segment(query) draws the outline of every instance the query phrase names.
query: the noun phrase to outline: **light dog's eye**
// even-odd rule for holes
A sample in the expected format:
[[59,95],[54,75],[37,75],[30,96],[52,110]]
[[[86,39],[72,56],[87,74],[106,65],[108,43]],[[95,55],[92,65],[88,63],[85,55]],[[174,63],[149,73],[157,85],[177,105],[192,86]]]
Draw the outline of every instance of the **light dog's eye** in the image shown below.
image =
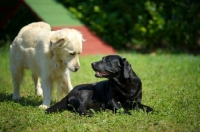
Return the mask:
[[70,53],[70,55],[75,55],[75,51],[74,53]]

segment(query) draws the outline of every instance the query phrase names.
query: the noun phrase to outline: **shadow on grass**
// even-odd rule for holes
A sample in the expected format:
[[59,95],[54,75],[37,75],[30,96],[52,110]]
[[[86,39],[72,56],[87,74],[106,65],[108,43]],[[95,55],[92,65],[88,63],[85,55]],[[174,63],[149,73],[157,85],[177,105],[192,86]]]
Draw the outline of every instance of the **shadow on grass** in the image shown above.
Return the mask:
[[4,93],[0,93],[0,102],[9,102],[14,101],[12,102],[18,103],[23,106],[27,106],[38,107],[42,102],[42,97],[36,96],[30,96],[22,97],[18,100],[13,100],[12,98],[12,94]]

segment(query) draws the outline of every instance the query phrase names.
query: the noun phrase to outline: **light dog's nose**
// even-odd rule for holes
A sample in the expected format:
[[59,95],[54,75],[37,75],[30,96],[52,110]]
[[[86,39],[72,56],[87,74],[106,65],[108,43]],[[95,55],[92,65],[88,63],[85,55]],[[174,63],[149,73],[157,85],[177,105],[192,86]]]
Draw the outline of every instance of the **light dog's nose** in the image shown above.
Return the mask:
[[75,66],[75,71],[79,71],[77,70],[80,69],[80,66]]

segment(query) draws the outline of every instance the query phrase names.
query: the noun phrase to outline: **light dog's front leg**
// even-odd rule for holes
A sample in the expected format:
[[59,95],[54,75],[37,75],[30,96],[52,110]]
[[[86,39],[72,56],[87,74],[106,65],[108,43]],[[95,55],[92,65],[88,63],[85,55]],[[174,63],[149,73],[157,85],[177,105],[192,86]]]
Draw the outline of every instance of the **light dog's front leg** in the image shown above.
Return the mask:
[[20,98],[20,94],[19,90],[20,88],[20,84],[16,82],[14,82],[14,87],[13,98],[12,96],[13,100],[21,99]]
[[65,73],[65,74],[61,80],[59,81],[58,82],[57,97],[60,97],[57,99],[61,99],[67,95],[73,88],[71,82],[71,80],[68,72],[68,74]]
[[43,103],[38,107],[40,108],[47,109],[50,105],[51,99],[51,95],[52,83],[50,79],[42,79],[42,83],[43,95]]
[[33,74],[32,73],[32,78],[34,82],[35,86],[35,94],[39,96],[43,96],[43,91],[41,87],[40,80],[38,77],[39,76],[37,76]]
[[68,69],[65,74],[67,82],[67,95],[73,88],[71,82],[70,73]]

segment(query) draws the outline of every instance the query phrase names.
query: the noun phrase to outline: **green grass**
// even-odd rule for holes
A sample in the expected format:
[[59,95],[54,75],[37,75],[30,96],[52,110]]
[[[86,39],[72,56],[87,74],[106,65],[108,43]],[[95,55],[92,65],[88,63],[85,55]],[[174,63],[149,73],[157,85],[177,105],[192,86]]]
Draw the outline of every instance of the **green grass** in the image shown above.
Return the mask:
[[[13,90],[13,86],[9,69],[8,50],[6,49],[0,51],[0,125],[0,131],[36,131],[40,132],[49,131],[54,131],[58,132],[67,131],[71,132],[73,131],[82,132],[86,131],[99,132],[109,131],[118,132],[143,132],[154,131],[161,132],[165,131],[186,132],[190,131],[192,132],[196,132],[200,130],[200,56],[184,55],[160,55],[156,56],[135,54],[119,54],[126,58],[131,63],[134,70],[142,80],[143,84],[143,103],[153,107],[157,112],[151,114],[147,114],[141,111],[137,112],[135,111],[131,111],[132,115],[131,116],[118,113],[114,114],[110,111],[102,112],[96,112],[93,117],[81,117],[77,114],[67,111],[60,113],[52,114],[48,115],[44,113],[44,110],[39,109],[38,106],[42,103],[42,99],[34,95],[33,83],[30,76],[30,72],[26,72],[26,76],[23,84],[21,87],[21,100],[14,102],[11,95]],[[96,61],[102,58],[102,56],[99,55],[95,56],[84,56],[80,58],[81,68],[77,73],[71,73],[71,79],[74,86],[83,83],[88,83],[102,80],[94,77],[94,73],[90,66],[92,61]]]

